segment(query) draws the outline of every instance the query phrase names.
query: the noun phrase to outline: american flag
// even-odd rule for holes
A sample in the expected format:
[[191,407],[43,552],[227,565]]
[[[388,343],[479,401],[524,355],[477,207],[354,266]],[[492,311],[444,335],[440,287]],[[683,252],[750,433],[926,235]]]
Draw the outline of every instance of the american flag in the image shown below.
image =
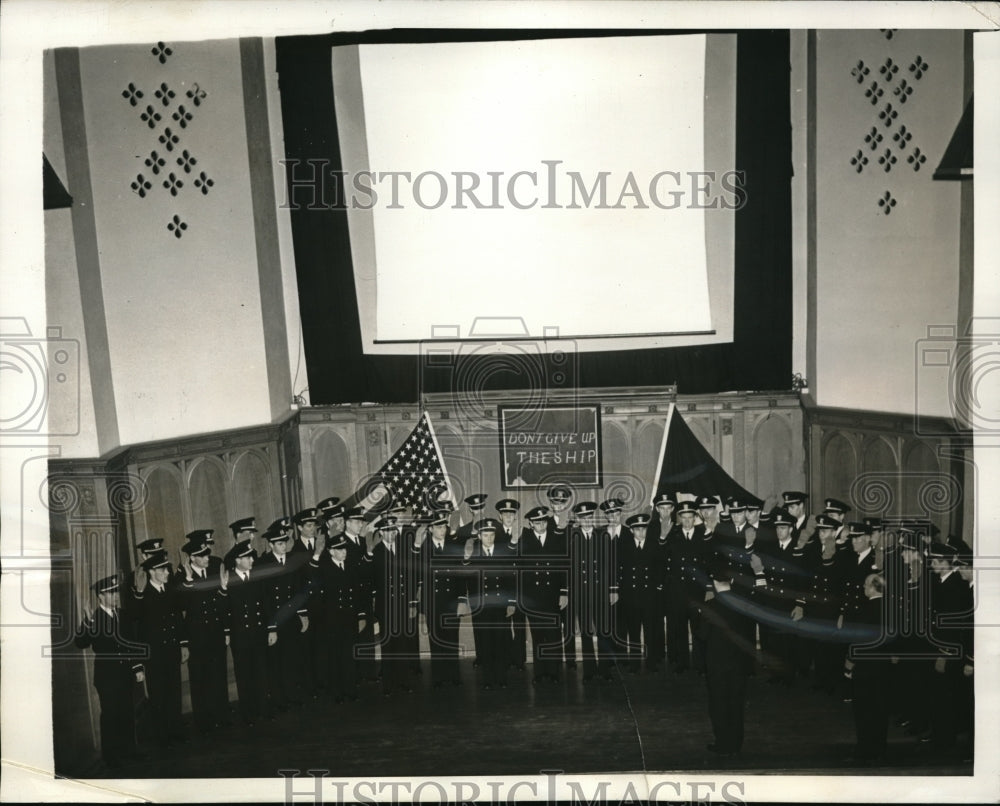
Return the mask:
[[380,512],[397,505],[410,506],[415,517],[427,516],[440,507],[444,500],[454,502],[438,444],[428,415],[424,413],[414,429],[401,446],[380,470],[367,479],[351,498],[344,502],[346,509],[360,504],[373,512]]

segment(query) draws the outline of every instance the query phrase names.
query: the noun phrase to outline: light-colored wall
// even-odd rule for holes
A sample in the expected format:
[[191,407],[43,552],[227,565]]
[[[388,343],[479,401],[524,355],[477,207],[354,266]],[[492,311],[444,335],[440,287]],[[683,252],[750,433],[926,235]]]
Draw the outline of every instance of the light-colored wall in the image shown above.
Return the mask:
[[[817,307],[815,321],[808,324],[816,329],[816,378],[810,378],[811,391],[820,405],[912,414],[918,410],[925,415],[950,416],[947,384],[917,367],[918,351],[930,325],[955,325],[958,317],[960,183],[935,181],[932,177],[963,110],[963,32],[955,31],[897,30],[889,40],[882,32],[823,30],[816,33],[815,275]],[[909,69],[918,56],[929,66],[920,79]],[[888,192],[896,202],[887,215],[877,202]],[[881,70],[889,58],[899,68],[889,81]],[[897,115],[888,126],[879,116],[889,103]],[[879,161],[889,150],[896,161],[888,172]],[[904,101],[896,92],[904,80],[913,91]],[[873,105],[866,93],[874,83],[882,94]],[[850,160],[860,155],[869,160],[859,173]],[[927,158],[916,171],[910,161],[918,151]],[[883,138],[873,150],[864,138],[872,133]],[[867,71],[860,84],[853,72],[861,61]],[[912,138],[901,147],[902,127]],[[798,205],[796,215],[808,214]]]
[[[163,63],[150,51],[155,43],[87,48],[79,50],[79,78],[92,198],[75,200],[92,208],[97,236],[97,259],[113,386],[113,403],[101,401],[101,379],[91,381],[82,321],[96,310],[77,285],[72,227],[67,210],[46,213],[49,323],[64,323],[64,337],[81,339],[80,434],[63,442],[64,457],[102,456],[116,446],[271,422],[286,412],[293,393],[288,376],[299,366],[298,390],[305,386],[288,210],[278,210],[269,221],[255,221],[244,93],[245,51],[242,59],[239,39],[168,43],[172,51]],[[270,158],[284,150],[271,42],[264,52],[264,106],[250,112],[259,121],[268,106],[267,132],[271,135]],[[114,406],[118,433],[98,440],[93,423],[95,402]],[[53,134],[60,127],[57,116],[46,114],[46,143],[54,166],[62,166],[69,151]],[[261,288],[265,271],[276,277],[284,299],[262,301]],[[46,71],[46,106],[58,115],[56,70]],[[281,165],[260,174],[268,181],[264,191],[277,197]],[[179,239],[167,226],[176,214],[187,225]],[[173,196],[163,184],[171,173],[184,184]],[[156,174],[146,162],[154,149],[165,162]],[[130,84],[143,92],[134,107],[123,94]],[[180,140],[170,149],[159,139],[168,127]],[[173,116],[182,104],[193,117],[183,127]],[[140,116],[149,106],[161,117],[150,127]],[[140,173],[150,184],[142,197],[132,188]],[[174,93],[167,104],[154,93],[164,84]],[[187,172],[178,160],[185,152],[196,161]],[[208,177],[213,182],[205,194],[195,181]],[[197,105],[187,93],[197,88],[205,93]],[[268,337],[277,339],[279,356],[265,345]],[[284,310],[284,322],[266,314],[269,310]]]

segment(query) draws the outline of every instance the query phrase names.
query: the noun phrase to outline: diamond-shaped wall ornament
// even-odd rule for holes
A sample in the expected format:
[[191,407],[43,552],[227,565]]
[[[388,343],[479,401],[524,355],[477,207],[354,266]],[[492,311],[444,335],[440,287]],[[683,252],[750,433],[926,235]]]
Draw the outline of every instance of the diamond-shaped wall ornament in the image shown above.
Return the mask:
[[169,88],[166,83],[162,83],[154,93],[158,100],[160,100],[163,106],[168,106],[173,98],[175,97],[175,92]]
[[190,173],[195,165],[197,164],[197,159],[186,150],[182,151],[181,155],[177,157],[176,162],[180,167],[182,167],[185,173]]
[[140,119],[147,124],[150,129],[154,129],[161,119],[160,114],[156,111],[152,105],[147,105],[144,110],[140,115]]
[[891,57],[887,57],[885,61],[879,69],[880,74],[885,82],[891,82],[899,69],[898,65],[894,63],[893,59]]
[[194,106],[200,106],[203,100],[207,97],[207,93],[202,89],[200,87],[198,83],[194,83],[190,89],[186,93],[187,97],[190,99]]
[[178,123],[181,128],[185,128],[189,122],[193,119],[192,113],[185,108],[184,105],[180,105],[172,116],[173,120]]
[[895,207],[897,203],[896,199],[891,194],[888,190],[878,199],[878,205],[879,207],[885,215],[889,215],[893,207]]
[[930,65],[918,54],[908,68],[910,73],[912,73],[915,80],[920,80],[929,69]]
[[165,165],[165,160],[160,156],[156,150],[152,150],[149,155],[144,161],[144,164],[155,174],[159,174],[160,168]]
[[130,82],[125,90],[122,91],[122,97],[128,100],[131,106],[135,107],[138,103],[138,100],[144,98],[144,93],[134,85],[134,83]]
[[174,147],[179,141],[179,137],[171,131],[170,127],[167,127],[159,137],[158,140],[168,151],[172,151]]
[[130,186],[133,192],[137,194],[141,198],[145,198],[147,192],[152,186],[150,182],[146,179],[142,173],[139,173],[133,181],[132,181]]
[[855,79],[859,85],[862,84],[870,73],[870,68],[866,66],[863,60],[859,60],[857,64],[852,69],[851,74]]
[[157,42],[155,46],[151,49],[151,54],[158,59],[161,64],[165,64],[167,60],[173,53],[172,49],[163,42]]
[[207,195],[209,191],[214,185],[214,180],[207,176],[205,172],[201,171],[198,176],[194,181],[195,187],[199,189],[203,195]]
[[182,220],[179,215],[175,214],[167,226],[168,231],[172,232],[177,239],[181,238],[184,232],[188,227],[187,223]]

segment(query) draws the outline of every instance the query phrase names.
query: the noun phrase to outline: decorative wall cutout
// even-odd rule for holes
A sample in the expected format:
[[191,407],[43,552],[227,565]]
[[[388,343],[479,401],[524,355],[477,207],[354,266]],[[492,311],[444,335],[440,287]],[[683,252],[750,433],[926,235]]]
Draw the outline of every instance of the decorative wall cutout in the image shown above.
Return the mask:
[[152,186],[150,182],[144,177],[142,173],[139,173],[131,184],[131,188],[133,192],[140,196],[140,198],[145,198],[147,192]]
[[127,87],[122,93],[122,97],[129,100],[131,106],[135,107],[138,103],[138,99],[144,98],[144,93],[134,85],[134,83],[130,82]]
[[[182,147],[182,136],[188,128],[196,123],[195,110],[203,107],[209,93],[197,82],[192,82],[185,89],[185,82],[173,72],[171,81],[160,81],[152,94],[154,99],[152,103],[140,104],[147,94],[131,80],[121,92],[122,98],[139,111],[139,118],[153,133],[156,145],[143,160],[146,171],[162,180],[155,183],[147,173],[138,173],[130,181],[130,190],[140,198],[144,199],[161,187],[174,198],[181,196],[186,184],[182,174],[193,174],[199,161],[190,150]],[[202,196],[206,196],[216,183],[206,171],[200,171],[191,183]],[[163,66],[174,54],[173,49],[164,42],[157,42],[149,51]],[[167,230],[179,240],[189,224],[177,214],[167,223]],[[168,157],[172,157],[179,170],[175,172],[165,172]],[[185,102],[174,105],[179,95]]]
[[[917,97],[916,84],[929,72],[930,66],[919,53],[908,62],[892,55],[880,55],[869,61],[860,57],[849,70],[853,81],[864,88],[864,101],[878,109],[873,124],[863,137],[863,141],[848,161],[855,174],[861,175],[870,162],[865,151],[880,152],[876,162],[885,174],[889,174],[902,156],[906,156],[906,164],[917,173],[928,158],[919,147],[913,144],[915,133],[900,117],[902,111],[911,107]],[[880,212],[888,215],[897,202],[889,190],[877,201]],[[893,40],[898,29],[879,29],[887,42]],[[891,133],[891,144],[883,149],[883,143]],[[870,67],[873,63],[878,65],[877,70]],[[900,65],[908,65],[904,72]]]
[[145,165],[155,174],[159,173],[161,167],[165,166],[165,160],[160,156],[156,150],[152,150],[150,154],[144,161]]
[[195,187],[199,188],[203,195],[207,195],[210,188],[214,186],[214,181],[208,177],[204,171],[201,171],[198,178],[194,180]]
[[926,155],[922,153],[920,148],[918,147],[907,157],[907,162],[912,166],[914,171],[919,171],[922,164],[926,163]]
[[154,93],[157,98],[161,101],[164,106],[168,106],[175,95],[174,91],[170,89],[166,83],[161,83],[160,87]]
[[885,172],[889,173],[897,161],[897,157],[892,153],[891,149],[886,149],[883,155],[879,157],[878,162]]
[[930,65],[922,59],[921,55],[917,55],[914,60],[910,65],[908,69],[913,75],[916,80],[920,80],[929,69]]
[[197,159],[186,150],[182,151],[181,155],[177,157],[176,162],[183,169],[185,173],[191,173],[193,166],[197,164]]
[[151,54],[155,57],[157,57],[161,64],[166,64],[167,58],[173,54],[173,50],[162,42],[158,42],[151,50]]
[[175,214],[167,225],[167,229],[173,233],[177,239],[182,238],[183,231],[187,229],[188,226],[186,222],[182,221],[180,217]]
[[141,113],[140,118],[147,124],[150,129],[154,129],[162,117],[160,115],[151,105],[147,105],[144,111]]
[[897,202],[895,198],[892,197],[891,192],[887,190],[882,197],[879,198],[878,203],[879,208],[888,216],[891,212],[892,208],[896,206]]

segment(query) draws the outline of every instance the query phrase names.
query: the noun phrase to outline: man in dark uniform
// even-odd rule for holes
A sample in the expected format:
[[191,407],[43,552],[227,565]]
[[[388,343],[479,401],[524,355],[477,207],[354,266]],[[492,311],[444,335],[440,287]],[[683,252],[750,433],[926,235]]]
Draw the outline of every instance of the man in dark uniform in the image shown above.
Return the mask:
[[560,483],[549,486],[546,494],[549,501],[550,515],[555,528],[565,530],[571,527],[574,521],[570,505],[573,494],[572,488],[565,484]]
[[254,540],[257,536],[258,532],[255,518],[251,516],[238,519],[228,525],[233,534],[234,544],[246,540],[250,540],[252,545]]
[[164,746],[177,742],[186,741],[181,716],[181,676],[180,664],[187,662],[189,654],[188,642],[179,593],[170,583],[170,565],[165,551],[150,556],[141,566],[142,572],[136,580],[135,598],[140,638],[149,646],[149,656],[144,665],[147,685],[153,718],[153,731],[156,742]]
[[320,516],[319,510],[315,508],[308,508],[296,513],[293,517],[295,535],[294,544],[288,549],[292,552],[301,552],[308,557],[313,555]]
[[719,515],[720,499],[716,496],[699,496],[696,500],[697,515],[701,519],[703,528],[703,536],[707,538],[715,533],[721,523]]
[[215,554],[215,542],[213,529],[199,529],[188,533],[185,538],[186,542],[191,545],[202,544],[208,548],[207,561],[206,569],[209,576],[213,576],[218,578],[223,564],[223,559]]
[[526,614],[532,638],[534,667],[534,680],[536,684],[546,681],[558,682],[563,643],[560,625],[560,611],[568,607],[568,546],[566,532],[551,529],[550,509],[540,506],[532,509],[526,515],[532,529],[521,536],[519,543],[519,604]]
[[[845,553],[837,550],[833,535],[837,522],[828,516],[821,514],[815,518],[815,538],[808,540],[806,550],[800,550],[797,543],[792,555],[796,557],[801,552],[801,567],[805,574],[806,589],[798,593],[791,617],[802,627],[802,633],[796,638],[799,644],[808,643],[811,647],[811,655],[815,670],[814,689],[833,694],[841,679],[846,645],[837,624],[844,610],[844,598],[846,590],[844,579],[849,570],[850,557]],[[775,515],[775,524],[781,524],[784,519]],[[800,534],[800,542],[807,533],[803,530]]]
[[467,506],[469,511],[470,517],[469,521],[463,524],[455,531],[453,539],[460,544],[460,551],[464,551],[466,542],[475,538],[475,522],[482,518],[483,511],[489,496],[485,493],[476,493],[465,498],[464,502]]
[[931,636],[938,655],[934,661],[930,695],[931,743],[936,752],[951,753],[955,748],[962,709],[964,679],[971,655],[972,630],[967,618],[974,605],[971,587],[953,567],[958,553],[954,546],[934,541],[929,552],[929,561],[932,574],[930,588],[931,623]]
[[754,538],[750,539],[745,532],[754,528],[747,525],[747,512],[748,502],[731,496],[727,501],[727,509],[731,516],[731,522],[723,523],[715,530],[716,538],[729,546],[742,546],[747,543],[752,543],[756,536],[756,530],[754,529]]
[[647,538],[662,545],[665,541],[667,535],[675,524],[674,514],[677,503],[676,493],[664,492],[656,496],[652,503],[654,511],[647,529]]
[[799,491],[784,491],[782,495],[784,509],[793,517],[792,536],[793,542],[798,542],[800,535],[804,530],[810,537],[815,527],[814,519],[806,512],[806,503],[809,497],[806,493]]
[[194,537],[181,548],[188,559],[182,563],[183,575],[179,575],[181,599],[190,651],[188,667],[192,709],[196,727],[203,736],[213,729],[230,723],[226,653],[227,642],[224,603],[219,595],[221,583],[220,572],[211,572],[211,547],[197,537],[203,532],[193,532]]
[[731,589],[732,570],[720,555],[710,561],[709,575],[713,585],[712,595],[704,604],[699,622],[699,630],[705,645],[706,680],[708,693],[709,713],[715,740],[708,745],[708,750],[723,756],[731,756],[741,751],[744,738],[744,719],[747,679],[752,667],[755,645],[748,637],[749,633],[746,601]]
[[633,536],[628,527],[622,525],[622,515],[624,504],[623,500],[619,498],[611,498],[602,502],[599,506],[607,522],[603,529],[604,533],[612,540],[622,539],[623,540],[631,540]]
[[377,523],[379,538],[371,551],[372,575],[376,616],[380,629],[379,640],[382,658],[381,669],[383,693],[387,697],[397,691],[410,692],[409,674],[412,659],[419,654],[419,642],[417,634],[419,560],[421,547],[400,545],[397,541],[399,531],[396,518],[383,515]]
[[[430,520],[430,538],[418,544],[419,560],[417,568],[420,605],[427,626],[431,656],[432,685],[435,689],[445,685],[459,685],[459,629],[460,625],[458,611],[460,603],[468,603],[468,589],[469,577],[461,566],[463,555],[472,547],[463,540],[447,540],[450,513],[439,512]],[[475,541],[476,537],[469,537],[468,541]]]
[[656,617],[660,610],[663,585],[664,565],[661,551],[657,543],[646,539],[646,530],[650,516],[636,513],[625,522],[633,537],[621,539],[618,545],[618,587],[624,627],[624,639],[629,673],[639,672],[641,657],[646,657],[646,671],[656,672],[663,657],[662,632],[656,625]]
[[319,511],[320,525],[318,532],[325,535],[329,542],[329,538],[338,537],[344,532],[344,508],[340,503],[340,497],[331,496],[317,503],[315,509]]
[[766,588],[758,594],[765,611],[759,623],[764,660],[770,671],[769,683],[790,686],[794,683],[798,662],[797,633],[795,608],[811,587],[811,579],[803,568],[804,560],[796,555],[796,541],[794,537],[794,525],[781,523],[775,520],[776,541],[769,545],[762,545],[756,550],[763,563]]
[[885,761],[889,712],[889,662],[882,641],[884,580],[879,574],[869,573],[862,584],[865,600],[855,611],[851,626],[852,645],[845,661],[845,673],[850,676],[856,734],[855,761],[865,767]]
[[[354,507],[344,513],[346,547],[349,559],[358,569],[358,583],[363,590],[367,590],[370,599],[374,589],[372,557],[369,553],[366,538],[362,533],[365,529],[367,519],[364,507]],[[362,682],[374,682],[377,678],[375,655],[375,648],[374,618],[369,618],[356,637],[354,653],[358,680]]]
[[120,607],[120,584],[117,574],[99,580],[92,585],[98,601],[98,610],[85,609],[85,618],[75,634],[75,644],[79,649],[91,648],[94,653],[93,683],[100,702],[100,739],[102,759],[107,767],[115,770],[125,761],[141,757],[136,749],[134,716],[132,692],[134,683],[142,683],[144,679],[142,659],[146,649],[135,638],[135,626],[130,618]]
[[[496,533],[496,541],[498,545],[505,546],[515,557],[518,552],[518,543],[523,532],[516,519],[521,505],[518,501],[509,498],[498,501],[495,506],[500,518],[500,524]],[[512,666],[523,672],[527,656],[527,621],[523,611],[518,607],[511,618],[512,634],[509,661]],[[514,580],[516,588],[516,571]]]
[[320,601],[310,626],[323,634],[320,643],[325,649],[321,656],[323,677],[335,703],[340,704],[347,699],[358,700],[354,651],[356,637],[369,620],[370,592],[362,584],[360,561],[349,556],[346,537],[342,533],[328,537],[318,534],[313,554],[309,562],[313,590]]
[[573,506],[574,525],[569,532],[571,566],[569,589],[568,622],[571,627],[567,651],[575,655],[575,632],[581,636],[584,682],[591,681],[597,673],[606,678],[610,678],[611,664],[615,657],[613,638],[618,596],[617,552],[613,551],[621,542],[608,540],[595,529],[596,502],[584,501]]
[[[267,649],[277,641],[277,633],[268,630],[268,620],[265,609],[265,596],[262,584],[252,571],[257,554],[249,538],[238,541],[224,557],[225,565],[221,574],[221,592],[226,604],[227,624],[242,721],[248,727],[253,727],[260,718],[272,719],[267,698]],[[249,528],[241,528],[239,532],[256,531],[252,519],[242,519],[249,522]]]
[[312,692],[310,676],[310,656],[306,642],[309,626],[310,588],[306,570],[307,558],[302,548],[291,549],[292,525],[290,518],[285,517],[275,520],[264,534],[272,550],[255,564],[255,574],[262,586],[268,623],[268,632],[276,634],[276,641],[268,647],[268,681],[272,706],[280,711],[302,706],[306,696]]
[[[870,528],[862,522],[850,522],[846,527],[846,533],[851,545],[852,552],[845,555],[854,561],[846,563],[844,611],[845,620],[852,621],[867,600],[864,590],[864,583],[868,576],[875,572],[875,558],[871,548]],[[834,541],[838,530],[834,529]]]
[[480,633],[478,642],[481,653],[481,667],[483,671],[483,688],[487,690],[495,687],[506,688],[506,677],[511,645],[510,632],[510,620],[516,609],[516,594],[513,563],[514,549],[495,540],[501,525],[496,519],[488,518],[475,523],[477,538],[466,549],[464,564],[474,570],[470,578],[469,601],[472,610],[473,628]]
[[[699,508],[692,501],[682,501],[677,508],[678,523],[667,536],[664,552],[665,575],[663,584],[667,591],[668,603],[667,616],[667,660],[675,673],[683,673],[691,666],[689,630],[696,623],[698,610],[705,597],[706,587],[702,569],[705,527],[694,523]],[[696,665],[700,664],[701,658],[696,658]]]
[[851,510],[851,506],[835,498],[825,498],[823,514],[833,518],[838,521],[841,525],[834,533],[834,539],[837,545],[843,550],[848,550],[851,548],[849,534],[845,522],[846,514]]

